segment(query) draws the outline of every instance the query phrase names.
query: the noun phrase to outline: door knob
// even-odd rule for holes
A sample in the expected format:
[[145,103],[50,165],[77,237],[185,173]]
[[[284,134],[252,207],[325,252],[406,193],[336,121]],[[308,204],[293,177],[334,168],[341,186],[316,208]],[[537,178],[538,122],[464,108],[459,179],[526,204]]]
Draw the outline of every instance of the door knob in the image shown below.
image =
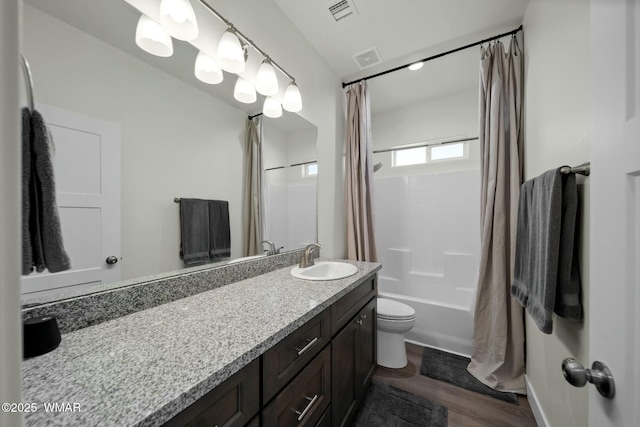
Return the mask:
[[588,382],[594,384],[601,395],[607,398],[613,398],[615,394],[615,385],[612,373],[604,363],[595,360],[592,365],[592,369],[585,369],[581,363],[575,359],[571,358],[565,358],[562,364],[562,369],[565,379],[572,385],[576,387],[583,387]]
[[118,258],[115,256],[111,256],[107,257],[106,260],[105,260],[107,264],[112,265],[116,264],[118,262]]

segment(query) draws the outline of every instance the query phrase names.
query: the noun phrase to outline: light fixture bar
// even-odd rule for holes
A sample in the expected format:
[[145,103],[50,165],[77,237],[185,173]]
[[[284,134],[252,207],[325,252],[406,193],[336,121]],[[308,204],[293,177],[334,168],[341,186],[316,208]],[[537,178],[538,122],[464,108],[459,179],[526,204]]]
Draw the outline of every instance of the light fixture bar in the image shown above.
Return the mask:
[[268,58],[272,65],[279,70],[291,80],[295,82],[295,78],[288,73],[279,65],[268,55],[262,50],[250,39],[246,36],[233,25],[230,21],[225,18],[219,13],[210,5],[204,0],[198,0],[202,5],[222,22],[230,28],[241,38],[249,45],[259,53],[265,58]]

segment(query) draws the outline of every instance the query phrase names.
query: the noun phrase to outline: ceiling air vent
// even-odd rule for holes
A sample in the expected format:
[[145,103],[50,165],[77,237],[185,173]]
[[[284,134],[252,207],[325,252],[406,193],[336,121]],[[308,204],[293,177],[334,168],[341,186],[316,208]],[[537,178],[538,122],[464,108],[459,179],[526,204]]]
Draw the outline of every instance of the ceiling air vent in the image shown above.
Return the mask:
[[381,63],[383,62],[378,52],[376,47],[372,47],[361,52],[357,53],[352,56],[355,61],[360,69],[365,69]]
[[341,20],[349,16],[354,14],[358,14],[356,7],[352,0],[341,0],[337,1],[333,1],[329,3],[328,9],[332,15],[336,22]]

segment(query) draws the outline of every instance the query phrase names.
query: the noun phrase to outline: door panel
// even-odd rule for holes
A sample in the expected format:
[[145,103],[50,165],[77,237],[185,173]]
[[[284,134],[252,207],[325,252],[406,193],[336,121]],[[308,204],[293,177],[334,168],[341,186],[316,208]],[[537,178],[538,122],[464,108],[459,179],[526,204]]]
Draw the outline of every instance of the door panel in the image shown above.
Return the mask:
[[94,286],[98,284],[120,280],[121,262],[109,266],[105,261],[108,256],[120,257],[120,129],[118,125],[45,105],[36,106],[47,122],[52,135],[55,149],[55,169],[57,200],[64,244],[71,261],[72,269],[54,274],[48,272],[36,273],[22,277],[22,293],[30,296],[47,294]]
[[604,398],[590,384],[589,423],[590,427],[619,427],[640,425],[638,398],[640,394],[640,372],[637,361],[640,356],[640,271],[640,188],[640,51],[640,0],[591,0],[591,30],[593,118],[591,193],[592,201],[590,280],[589,311],[589,361],[581,361],[590,367],[593,361],[601,361],[609,367],[615,380],[616,393],[612,400]]

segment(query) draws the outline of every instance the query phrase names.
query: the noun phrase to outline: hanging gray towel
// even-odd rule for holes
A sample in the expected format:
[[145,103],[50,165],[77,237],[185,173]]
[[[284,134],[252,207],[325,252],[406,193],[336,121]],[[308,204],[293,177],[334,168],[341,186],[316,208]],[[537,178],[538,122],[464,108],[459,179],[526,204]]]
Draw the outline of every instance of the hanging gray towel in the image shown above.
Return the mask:
[[[524,183],[521,188],[517,228],[514,276],[510,292],[527,310],[541,331],[548,334],[552,333],[552,314],[554,310],[575,316],[576,303],[581,316],[579,297],[579,271],[574,253],[575,222],[577,207],[577,194],[574,175],[562,175],[559,168],[545,172],[540,176]],[[564,194],[565,187],[567,191],[566,198]]]
[[229,205],[227,201],[213,200],[208,200],[209,212],[209,230],[210,234],[209,245],[209,252],[211,259],[227,257],[231,257],[231,242],[229,218]]
[[27,275],[31,273],[33,269],[33,260],[30,229],[30,203],[29,199],[30,195],[31,161],[31,115],[28,108],[23,108],[22,111],[22,274]]
[[574,321],[582,321],[581,284],[576,241],[576,225],[578,205],[578,195],[575,174],[563,175],[562,204],[562,229],[560,241],[559,254],[558,278],[556,286],[556,294],[554,312],[561,317]]
[[[32,141],[31,164],[31,187],[33,191],[30,197],[30,216],[32,220],[29,224],[34,227],[29,231],[32,238],[31,242],[34,255],[33,261],[37,271],[41,272],[46,268],[52,273],[63,271],[71,268],[71,264],[64,247],[57,203],[53,156],[53,140],[44,118],[39,112],[34,110],[31,114],[31,137]],[[37,251],[41,251],[43,260],[39,259],[41,254]],[[39,235],[39,245],[38,238],[33,235]]]
[[199,199],[188,199],[182,198],[180,202],[181,244],[180,255],[184,262],[188,266],[195,265],[204,263],[210,260],[209,250],[210,246],[210,226],[208,201]]

